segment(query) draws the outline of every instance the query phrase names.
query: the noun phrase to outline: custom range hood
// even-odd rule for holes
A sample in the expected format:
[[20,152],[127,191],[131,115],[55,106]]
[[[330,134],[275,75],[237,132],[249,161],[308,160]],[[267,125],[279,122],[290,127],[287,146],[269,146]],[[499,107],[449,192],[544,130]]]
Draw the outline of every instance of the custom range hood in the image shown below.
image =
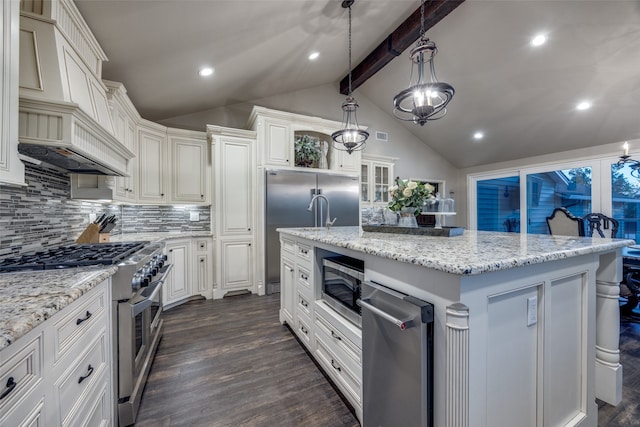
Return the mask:
[[107,97],[107,88],[101,79],[102,63],[107,59],[72,0],[36,0],[21,3],[20,30],[19,150],[22,154],[67,170],[71,173],[127,176],[127,162],[136,155],[116,138]]

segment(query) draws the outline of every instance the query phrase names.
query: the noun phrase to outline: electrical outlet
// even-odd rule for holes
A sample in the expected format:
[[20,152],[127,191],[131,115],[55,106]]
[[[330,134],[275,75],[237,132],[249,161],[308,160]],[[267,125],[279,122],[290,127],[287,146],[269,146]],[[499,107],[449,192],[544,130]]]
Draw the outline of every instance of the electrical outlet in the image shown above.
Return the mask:
[[527,326],[531,326],[537,323],[537,310],[538,312],[537,303],[537,296],[532,296],[527,299]]
[[89,222],[92,223],[97,219],[97,214],[93,213],[92,213],[90,214],[89,215]]
[[190,212],[190,221],[199,221],[199,212],[195,211],[191,211],[193,212]]

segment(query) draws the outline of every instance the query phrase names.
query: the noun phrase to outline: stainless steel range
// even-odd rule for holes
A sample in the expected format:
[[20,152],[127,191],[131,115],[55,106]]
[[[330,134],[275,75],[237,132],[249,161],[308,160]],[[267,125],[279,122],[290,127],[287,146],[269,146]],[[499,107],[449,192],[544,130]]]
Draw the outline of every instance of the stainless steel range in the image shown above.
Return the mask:
[[86,244],[72,244],[4,259],[0,261],[0,272],[60,269],[94,265],[118,265],[118,271],[112,278],[114,389],[118,410],[119,426],[128,426],[135,422],[142,394],[155,353],[163,332],[162,287],[171,265],[166,263],[167,257],[163,254],[164,244],[144,242],[120,242],[116,243]]
[[113,319],[114,323],[114,359],[117,363],[116,395],[118,408],[119,426],[127,426],[133,424],[136,418],[144,388],[152,362],[163,332],[162,286],[172,266],[166,263],[167,257],[163,253],[164,243],[154,243],[146,245],[126,260],[118,264],[119,270],[112,278]]

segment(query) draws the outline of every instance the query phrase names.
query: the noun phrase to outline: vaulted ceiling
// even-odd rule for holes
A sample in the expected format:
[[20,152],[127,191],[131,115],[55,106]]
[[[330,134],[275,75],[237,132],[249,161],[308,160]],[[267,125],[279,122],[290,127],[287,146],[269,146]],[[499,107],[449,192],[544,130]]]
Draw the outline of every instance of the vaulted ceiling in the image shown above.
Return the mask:
[[[439,52],[435,59],[438,78],[454,86],[456,93],[444,118],[423,126],[403,123],[412,133],[459,168],[640,138],[640,0],[466,0],[426,33],[437,44]],[[79,8],[110,60],[104,64],[103,78],[123,82],[134,103],[144,118],[156,121],[330,83],[338,84],[346,75],[346,13],[338,0],[75,0]],[[353,7],[353,64],[357,64],[420,6],[420,0],[357,0]],[[356,90],[391,115],[393,95],[407,87],[411,64],[405,51]],[[216,69],[210,81],[196,75],[199,67],[209,64]],[[547,35],[547,43],[535,48],[529,40],[539,32]],[[583,99],[592,103],[591,109],[580,111],[574,107]],[[472,136],[476,131],[484,131],[484,138],[476,141]],[[314,50],[321,55],[312,62],[307,57]]]

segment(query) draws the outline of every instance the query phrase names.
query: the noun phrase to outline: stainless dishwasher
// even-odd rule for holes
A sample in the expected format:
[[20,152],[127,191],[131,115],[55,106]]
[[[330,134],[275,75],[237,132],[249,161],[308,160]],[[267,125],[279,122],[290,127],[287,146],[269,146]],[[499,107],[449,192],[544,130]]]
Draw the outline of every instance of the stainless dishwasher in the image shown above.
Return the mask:
[[362,295],[360,303],[362,310],[363,390],[363,427],[409,427],[413,426],[432,427],[433,421],[433,305],[413,297],[406,295],[374,282],[364,282],[362,286]]

